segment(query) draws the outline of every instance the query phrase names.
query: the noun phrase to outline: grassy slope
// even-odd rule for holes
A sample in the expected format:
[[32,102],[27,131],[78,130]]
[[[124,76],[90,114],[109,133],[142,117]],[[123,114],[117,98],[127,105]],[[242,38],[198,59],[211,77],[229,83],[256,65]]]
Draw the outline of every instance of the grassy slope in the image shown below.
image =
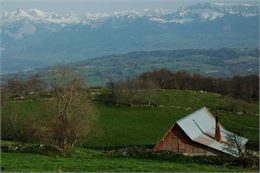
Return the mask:
[[[127,108],[123,107],[121,108],[115,107],[99,106],[100,116],[100,126],[95,135],[84,142],[87,145],[96,145],[100,146],[113,145],[144,144],[155,144],[163,135],[170,126],[177,120],[183,117],[192,112],[191,110],[183,110],[167,108]],[[225,113],[221,120],[222,124],[229,130],[234,131],[239,129],[244,128],[244,136],[248,138],[252,141],[258,141],[258,117],[250,117],[250,118],[239,115],[234,115]]]
[[173,172],[178,171],[206,171],[204,172],[213,171],[220,172],[225,171],[229,172],[234,171],[234,172],[243,171],[243,169],[227,168],[220,167],[216,166],[202,165],[204,164],[174,163],[169,161],[157,160],[141,159],[125,158],[121,158],[105,156],[104,153],[97,151],[82,149],[75,149],[75,153],[69,157],[60,157],[46,156],[34,154],[24,153],[6,153],[2,152],[2,161],[1,165],[2,171],[25,171],[29,172],[31,171],[36,172],[45,171],[71,171],[75,172],[86,171],[129,171],[127,172],[134,171],[161,171],[169,171]]
[[[242,130],[242,134],[250,140],[250,142],[257,142],[259,139],[259,121],[258,110],[259,112],[258,104],[252,103],[250,104],[246,102],[228,97],[224,97],[218,94],[203,94],[199,92],[190,91],[166,90],[156,91],[152,97],[153,103],[159,105],[166,105],[163,107],[133,107],[97,105],[100,115],[100,123],[99,130],[97,130],[95,135],[84,142],[87,145],[97,145],[99,146],[106,145],[148,144],[153,144],[157,142],[171,125],[177,120],[204,106],[209,107],[214,115],[216,107],[224,107],[228,105],[232,102],[235,102],[238,106],[239,112],[246,108],[248,115],[243,114],[239,115],[235,113],[225,111],[220,113],[220,120],[226,129],[233,131]],[[146,96],[141,92],[133,96],[136,97],[143,98]]]
[[[227,97],[223,97],[217,94],[203,94],[199,92],[186,92],[173,90],[169,91],[156,91],[152,98],[157,104],[166,105],[163,107],[148,107],[144,108],[120,106],[109,106],[101,104],[95,104],[99,113],[99,118],[98,127],[90,137],[81,142],[86,146],[106,146],[136,144],[153,144],[157,142],[165,132],[175,121],[201,107],[206,106],[212,109],[219,105],[226,105],[231,102],[236,101],[242,108],[246,103],[239,100],[235,100]],[[2,152],[2,160],[1,167],[6,171],[75,171],[166,171],[229,171],[233,171],[237,172],[242,170],[211,166],[212,165],[204,165],[184,163],[178,163],[166,161],[128,158],[120,158],[104,156],[104,153],[97,151],[82,149],[76,149],[76,153],[69,157],[55,157],[24,153],[8,153]],[[258,141],[258,127],[259,117],[255,115],[258,113],[258,104],[247,104],[249,115],[239,115],[225,111],[221,115],[221,121],[228,130],[235,130],[245,128],[244,135],[252,141]],[[27,113],[43,116],[47,113],[45,107],[40,103],[45,102],[41,99],[36,100],[31,100],[9,103],[2,107],[2,115],[8,115],[13,108],[19,110],[21,116],[29,115]],[[188,105],[192,109],[187,109]]]
[[[225,106],[232,102],[236,102],[239,108],[247,107],[247,111],[249,115],[237,115],[236,113],[226,112],[221,112],[221,123],[229,130],[234,131],[243,129],[243,135],[248,138],[249,138],[250,142],[255,142],[259,140],[259,116],[255,116],[258,114],[258,105],[254,103],[249,104],[240,100],[236,100],[228,97],[224,97],[217,94],[203,94],[199,92],[190,91],[166,90],[158,91],[153,94],[152,98],[156,104],[167,105],[164,107],[149,107],[143,108],[120,106],[109,106],[101,104],[96,104],[99,115],[99,121],[95,130],[88,138],[82,141],[85,146],[110,146],[136,144],[155,144],[175,121],[183,117],[204,106],[214,109],[218,106]],[[32,114],[44,116],[44,114],[47,114],[45,109],[40,105],[41,101],[29,101],[23,102],[10,103],[2,107],[2,114],[9,114],[11,109],[17,109],[22,115],[26,115],[29,111]],[[137,97],[144,97],[141,93],[137,93]],[[189,105],[192,109],[186,109]]]

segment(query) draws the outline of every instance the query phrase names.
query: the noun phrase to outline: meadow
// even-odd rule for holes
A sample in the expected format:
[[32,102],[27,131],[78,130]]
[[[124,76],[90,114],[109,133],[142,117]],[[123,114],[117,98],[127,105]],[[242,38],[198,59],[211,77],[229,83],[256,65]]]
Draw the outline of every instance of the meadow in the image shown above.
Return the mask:
[[[227,172],[250,171],[255,171],[251,169],[229,165],[226,162],[224,166],[220,164],[206,164],[205,159],[210,160],[213,158],[204,158],[204,162],[187,156],[175,155],[167,155],[175,158],[171,159],[165,155],[157,153],[157,157],[136,157],[133,155],[125,155],[125,151],[118,155],[115,150],[109,151],[92,150],[77,147],[72,149],[65,150],[62,154],[48,147],[48,152],[44,146],[48,146],[49,145],[24,143],[22,144],[18,142],[1,141],[1,146],[8,146],[9,150],[1,153],[2,162],[1,167],[1,172],[44,172],[48,171],[67,172],[85,172],[118,171],[129,172],[133,171],[140,172],[148,171],[163,172],[161,171],[172,172],[194,171],[196,172],[200,171],[211,172]],[[10,150],[10,145],[11,146],[21,146],[25,148],[25,150]],[[220,156],[217,160],[223,160]]]
[[[227,130],[234,131],[238,131],[243,130],[242,135],[249,139],[249,148],[257,145],[259,140],[259,110],[257,101],[250,103],[236,99],[211,93],[204,93],[197,91],[163,90],[158,90],[152,95],[153,105],[148,105],[144,104],[142,105],[132,104],[129,106],[122,104],[106,104],[104,98],[108,97],[110,92],[108,91],[99,92],[94,98],[94,104],[99,117],[90,135],[80,141],[77,146],[73,155],[69,157],[46,156],[29,153],[18,153],[2,152],[2,167],[7,171],[103,171],[199,171],[237,171],[243,168],[227,168],[219,166],[198,164],[199,163],[177,163],[164,160],[140,159],[124,157],[125,158],[117,158],[104,155],[105,151],[98,151],[83,148],[123,146],[146,145],[152,146],[157,143],[167,130],[179,119],[204,106],[208,107],[213,114],[220,113],[220,121]],[[29,114],[37,116],[45,116],[48,112],[43,103],[48,99],[37,96],[32,96],[16,101],[8,102],[2,106],[2,115],[7,115],[14,109],[19,110],[19,116],[25,116]],[[134,95],[135,99],[139,97],[144,97],[143,92],[139,92]],[[230,104],[236,105],[235,111],[229,111]]]
[[[104,91],[95,96],[96,98],[95,105],[98,116],[98,120],[92,133],[85,139],[79,145],[88,146],[107,146],[130,145],[140,145],[155,144],[174,123],[177,120],[205,106],[211,111],[213,115],[217,112],[220,116],[220,121],[227,130],[234,131],[241,131],[242,134],[249,139],[249,142],[258,143],[259,139],[259,113],[258,115],[259,108],[257,103],[250,103],[218,94],[212,93],[202,93],[198,91],[163,90],[162,90],[159,90],[154,92],[149,100],[152,100],[155,106],[139,105],[138,104],[130,106],[122,105],[109,105],[103,102],[102,98],[107,96],[111,91]],[[2,106],[2,115],[5,116],[9,114],[13,109],[19,110],[19,116],[26,116],[30,115],[39,116],[45,116],[49,113],[44,104],[47,98],[43,98],[36,96],[38,97],[28,97],[23,100],[10,102]],[[143,92],[137,92],[131,99],[145,98],[146,97]],[[235,105],[236,107],[234,112],[223,110]]]
[[175,163],[170,161],[158,160],[146,159],[124,158],[120,158],[105,156],[103,152],[94,150],[78,149],[74,149],[77,151],[72,156],[66,157],[61,157],[49,156],[27,153],[7,153],[5,152],[1,153],[2,161],[1,167],[3,171],[20,172],[41,172],[52,171],[81,172],[88,171],[92,172],[111,171],[120,171],[129,172],[133,171],[140,172],[148,171],[150,172],[154,171],[159,172],[165,171],[169,172],[169,171],[173,172],[180,171],[180,172],[187,171],[194,171],[196,172],[201,171],[210,172],[208,171],[220,172],[224,171],[228,172],[249,171],[248,169],[236,168],[230,168],[219,166],[210,165],[194,163]]

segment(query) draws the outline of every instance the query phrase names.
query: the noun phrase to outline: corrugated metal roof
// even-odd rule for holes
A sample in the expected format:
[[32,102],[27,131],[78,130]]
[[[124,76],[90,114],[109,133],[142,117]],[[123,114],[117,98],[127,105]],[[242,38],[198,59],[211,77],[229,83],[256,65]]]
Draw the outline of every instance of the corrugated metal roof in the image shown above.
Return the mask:
[[[214,136],[215,132],[216,121],[214,117],[207,109],[207,108],[204,107],[187,116],[181,119],[176,122],[188,136],[192,141],[196,142],[214,149],[233,156],[238,156],[238,151],[234,148],[230,148],[230,145],[226,144],[228,143],[228,136],[233,135],[235,134],[231,132],[226,130],[220,125],[221,138],[221,142],[215,140]],[[239,137],[240,141],[241,139],[241,144],[244,146],[248,140],[249,139],[247,139],[243,137]]]

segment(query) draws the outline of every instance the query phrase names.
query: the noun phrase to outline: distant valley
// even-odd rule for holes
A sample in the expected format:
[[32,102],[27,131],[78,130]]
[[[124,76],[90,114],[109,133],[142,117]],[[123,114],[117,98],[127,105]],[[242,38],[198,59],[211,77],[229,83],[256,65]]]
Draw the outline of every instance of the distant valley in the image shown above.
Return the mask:
[[[88,86],[103,86],[107,83],[113,81],[120,81],[129,79],[144,72],[158,70],[164,68],[166,68],[172,71],[186,70],[192,73],[201,74],[205,76],[222,77],[226,78],[236,75],[241,75],[258,74],[259,54],[259,49],[231,49],[223,48],[221,49],[196,49],[170,50],[166,51],[164,50],[140,52],[135,52],[123,54],[104,56],[97,58],[87,59],[83,61],[67,64],[66,65],[80,72],[85,77]],[[29,71],[28,72],[11,74],[3,76],[3,79],[12,77],[25,78],[34,73],[38,73],[45,79],[48,75],[48,70],[52,67],[48,67]]]
[[[259,10],[258,6],[246,4],[214,3],[205,3],[185,7],[175,10],[164,10],[120,11],[112,13],[86,13],[85,15],[71,14],[64,14],[62,15],[37,9],[26,10],[20,9],[16,11],[1,11],[2,29],[2,41],[0,47],[2,58],[2,66],[1,73],[4,74],[25,71],[62,63],[69,63],[101,56],[131,52],[142,51],[165,50],[190,49],[218,49],[223,47],[234,48],[258,48],[259,14]],[[156,67],[185,68],[191,69],[189,63],[184,66],[180,63],[173,63],[176,65],[171,65],[162,59],[160,64],[144,67],[138,70],[130,68],[134,65],[129,63],[127,58],[125,62],[129,64],[122,76],[129,76],[125,73],[133,74],[140,72],[144,68],[148,70]],[[224,63],[236,69],[226,69],[224,74],[229,75],[235,72],[246,73],[234,70],[246,66],[238,62],[246,61],[247,65],[249,60],[257,61],[249,58],[241,57],[237,61],[238,65],[233,61],[227,61]],[[200,69],[205,72],[218,74],[220,69],[208,64],[202,68],[196,66],[192,67],[193,70]],[[100,58],[96,60],[92,59],[90,63],[101,62]],[[145,63],[149,56],[144,54]],[[249,70],[256,70],[250,64]],[[187,57],[181,61],[185,62],[189,61]],[[120,76],[117,73],[111,76]],[[149,59],[149,63],[155,60]],[[120,65],[115,64],[114,68]],[[119,71],[124,67],[120,66]],[[135,60],[137,64],[141,62]],[[106,59],[103,60],[105,65]],[[131,63],[135,63],[131,59]]]

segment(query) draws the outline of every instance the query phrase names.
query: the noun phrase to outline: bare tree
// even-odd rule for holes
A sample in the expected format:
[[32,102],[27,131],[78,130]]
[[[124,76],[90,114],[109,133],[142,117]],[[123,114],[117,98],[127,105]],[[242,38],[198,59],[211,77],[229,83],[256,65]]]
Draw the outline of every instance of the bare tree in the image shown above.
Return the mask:
[[1,100],[1,105],[5,104],[8,99],[8,95],[6,86],[1,86],[0,88],[0,92],[1,96],[0,94]]
[[[38,112],[30,111],[31,112],[24,111],[27,109],[26,108],[17,104],[13,104],[11,109],[9,110],[11,111],[6,112],[1,115],[1,138],[4,140],[12,140],[26,142],[39,141],[40,137],[39,136],[39,130],[41,126],[42,118],[41,116],[38,116]],[[26,114],[23,112],[27,112]]]
[[39,75],[37,74],[35,74],[31,76],[30,77],[26,83],[26,89],[28,93],[33,92],[39,92],[43,90],[46,84],[42,81],[44,80],[41,80]]
[[115,102],[123,104],[148,104],[150,105],[151,104],[153,100],[152,98],[155,94],[154,90],[158,89],[159,88],[158,84],[154,81],[149,79],[143,79],[135,78],[125,82],[119,83],[117,85],[113,91],[113,97],[115,101]]
[[7,83],[7,89],[9,94],[11,98],[15,98],[20,96],[24,94],[24,83],[21,81],[17,79],[9,79]]
[[56,68],[51,71],[53,100],[50,101],[53,112],[50,123],[52,131],[52,136],[54,140],[62,149],[65,145],[69,145],[73,146],[78,140],[85,136],[89,133],[93,123],[97,116],[91,103],[83,80],[79,73],[73,72],[73,70],[68,68]]
[[244,139],[241,135],[240,137],[240,133],[227,133],[226,136],[227,134],[226,140],[227,138],[227,147],[224,149],[235,155],[239,157],[243,157],[245,152],[245,146]]
[[[158,83],[154,81],[149,79],[145,80],[139,79],[135,79],[131,81],[131,86],[130,84],[131,90],[131,95],[134,102],[139,103],[148,103],[146,104],[151,105],[153,101],[153,98],[156,93],[155,90],[160,88]],[[141,89],[141,94],[135,93],[139,90],[137,89]]]

